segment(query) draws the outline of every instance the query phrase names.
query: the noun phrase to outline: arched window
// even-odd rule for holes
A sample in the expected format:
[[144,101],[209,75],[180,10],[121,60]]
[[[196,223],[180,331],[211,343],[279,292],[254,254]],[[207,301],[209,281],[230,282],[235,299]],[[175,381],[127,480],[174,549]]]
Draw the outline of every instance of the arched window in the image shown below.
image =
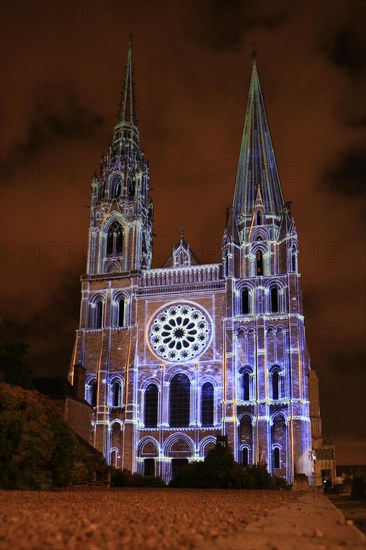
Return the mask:
[[114,421],[110,426],[110,445],[111,449],[116,449],[117,453],[117,462],[119,459],[119,453],[118,449],[121,449],[122,445],[122,435],[123,437],[121,424],[117,421]]
[[274,447],[273,450],[273,468],[279,468],[281,467],[280,460],[280,448],[278,447]]
[[[252,448],[253,442],[253,429],[251,417],[246,414],[241,417],[239,427],[239,444],[248,450]],[[246,456],[249,463],[249,451]]]
[[115,449],[111,451],[111,464],[115,469],[117,466],[117,460],[118,454],[117,456],[117,452]]
[[158,417],[158,387],[154,384],[150,384],[145,391],[144,421],[145,427],[157,427]]
[[243,375],[243,397],[244,401],[249,401],[250,399],[250,375],[248,371],[245,371]]
[[298,271],[297,270],[297,251],[295,245],[292,246],[291,259],[291,270],[294,272]]
[[110,227],[107,234],[107,255],[110,256],[120,255],[122,253],[123,245],[123,234],[121,226],[118,222],[114,222]]
[[190,406],[190,382],[188,378],[185,374],[179,373],[173,377],[170,386],[170,426],[175,427],[180,427],[189,426]]
[[113,232],[111,228],[108,232],[107,237],[107,255],[112,255],[113,253],[113,242],[114,238],[113,237]]
[[206,382],[202,387],[202,395],[201,414],[201,418],[202,426],[213,426],[214,422],[214,389],[212,383]]
[[124,327],[125,325],[125,302],[124,298],[121,298],[118,303],[118,327]]
[[104,184],[105,183],[101,182],[98,187],[98,201],[101,201],[103,199],[104,195]]
[[245,289],[242,290],[241,297],[241,313],[244,314],[248,314],[249,312],[249,290],[245,288]]
[[278,307],[278,288],[274,286],[272,287],[271,288],[271,312],[273,313],[278,312],[279,308]]
[[258,250],[256,254],[256,275],[258,276],[262,276],[263,274],[263,255],[262,251]]
[[90,383],[89,398],[89,402],[92,407],[96,407],[97,405],[97,383],[96,379],[93,379]]
[[280,395],[279,380],[279,373],[278,369],[274,369],[272,373],[272,399],[274,400],[278,400]]
[[256,225],[261,225],[262,223],[262,219],[260,211],[257,211],[256,218]]
[[229,255],[227,251],[226,251],[224,256],[225,268],[225,276],[228,277],[229,275]]
[[132,200],[134,199],[135,193],[135,181],[130,178],[128,185],[128,191],[129,199]]
[[119,227],[116,232],[116,252],[117,254],[121,254],[122,253],[123,239],[122,231],[121,227]]
[[273,423],[271,427],[271,437],[272,459],[272,469],[281,469],[283,474],[286,472],[284,471],[287,461],[287,435],[288,437],[286,421],[285,417],[281,414],[276,414],[273,419]]
[[113,196],[114,198],[118,198],[120,196],[121,192],[121,178],[120,176],[116,176],[113,180]]
[[246,447],[245,446],[242,450],[242,465],[245,467],[249,465],[249,449]]
[[103,302],[102,300],[98,300],[96,304],[95,313],[96,317],[95,318],[95,328],[100,329],[98,328],[102,328],[103,324]]
[[116,407],[121,407],[122,405],[122,386],[120,382],[121,381],[116,380],[112,383],[111,392],[110,390],[111,400],[111,406]]

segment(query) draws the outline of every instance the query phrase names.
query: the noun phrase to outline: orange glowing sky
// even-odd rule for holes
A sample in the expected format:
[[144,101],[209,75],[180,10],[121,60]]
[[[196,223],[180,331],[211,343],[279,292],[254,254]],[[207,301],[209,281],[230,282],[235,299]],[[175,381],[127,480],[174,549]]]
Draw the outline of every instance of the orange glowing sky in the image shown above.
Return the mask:
[[337,463],[365,464],[364,273],[364,191],[362,184],[365,172],[365,36],[362,22],[366,16],[363,2],[217,1],[97,1],[89,2],[2,2],[1,56],[2,184],[1,206],[2,262],[1,278],[2,334],[8,339],[20,338],[30,343],[30,358],[34,371],[41,374],[67,374],[79,308],[79,276],[85,269],[90,179],[110,141],[116,115],[129,35],[132,31],[139,130],[151,168],[152,197],[155,205],[154,267],[164,264],[183,224],[186,238],[202,262],[219,261],[226,207],[231,205],[250,75],[252,42],[256,41],[257,63],[285,198],[293,202],[292,207],[300,239],[300,263],[308,344],[313,366],[319,374],[324,428],[337,443]]

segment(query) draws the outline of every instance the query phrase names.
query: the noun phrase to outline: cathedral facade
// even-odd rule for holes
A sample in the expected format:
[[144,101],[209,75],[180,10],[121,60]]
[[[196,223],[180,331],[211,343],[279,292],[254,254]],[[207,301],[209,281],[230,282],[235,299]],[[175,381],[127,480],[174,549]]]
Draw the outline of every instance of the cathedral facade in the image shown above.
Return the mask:
[[81,277],[82,293],[79,328],[76,335],[69,377],[72,383],[75,365],[84,367],[86,375],[86,399],[92,406],[91,442],[113,466],[148,475],[158,475],[169,482],[176,468],[189,461],[203,460],[219,434],[227,436],[236,460],[244,465],[266,463],[269,471],[292,481],[296,472],[312,476],[313,461],[308,380],[310,365],[306,344],[298,256],[298,236],[289,203],[285,202],[278,173],[254,54],[251,79],[233,202],[222,241],[222,259],[219,263],[201,264],[185,240],[183,230],[166,265],[152,269],[152,237],[153,209],[149,194],[149,168],[141,148],[135,113],[135,99],[130,45],[118,117],[109,154],[102,158],[100,172],[92,181],[87,273]]

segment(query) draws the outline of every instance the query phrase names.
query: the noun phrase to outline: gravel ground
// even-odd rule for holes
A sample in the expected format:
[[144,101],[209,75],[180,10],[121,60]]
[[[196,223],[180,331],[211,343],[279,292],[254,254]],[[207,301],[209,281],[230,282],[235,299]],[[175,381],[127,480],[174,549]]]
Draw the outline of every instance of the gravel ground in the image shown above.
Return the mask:
[[50,549],[106,550],[119,548],[128,550],[189,549],[212,542],[218,538],[231,536],[248,524],[266,515],[269,510],[299,501],[301,494],[285,491],[258,491],[151,489],[123,489],[105,490],[76,490],[68,492],[30,492],[0,491],[0,549],[12,550],[31,549],[37,550]]
[[327,495],[330,501],[344,514],[346,519],[354,522],[355,526],[365,534],[366,534],[366,500],[358,500],[352,499],[350,495],[344,495]]

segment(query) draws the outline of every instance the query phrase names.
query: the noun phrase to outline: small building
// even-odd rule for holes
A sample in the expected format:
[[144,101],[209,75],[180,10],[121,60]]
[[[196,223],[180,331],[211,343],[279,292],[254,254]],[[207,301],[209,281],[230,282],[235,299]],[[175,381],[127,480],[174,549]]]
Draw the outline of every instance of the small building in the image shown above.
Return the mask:
[[65,420],[72,426],[78,436],[88,443],[92,444],[91,434],[92,406],[84,399],[85,391],[85,369],[79,365],[75,365],[74,374],[74,385],[71,385],[69,381],[62,377],[39,377],[32,380],[37,390],[48,397],[63,410]]
[[335,484],[336,478],[335,445],[328,436],[323,435],[322,428],[322,422],[320,414],[319,393],[319,383],[316,371],[310,369],[309,374],[309,387],[310,409],[310,414],[312,429],[312,440],[313,478],[314,486],[317,487],[323,486],[325,480],[331,479],[333,485]]

